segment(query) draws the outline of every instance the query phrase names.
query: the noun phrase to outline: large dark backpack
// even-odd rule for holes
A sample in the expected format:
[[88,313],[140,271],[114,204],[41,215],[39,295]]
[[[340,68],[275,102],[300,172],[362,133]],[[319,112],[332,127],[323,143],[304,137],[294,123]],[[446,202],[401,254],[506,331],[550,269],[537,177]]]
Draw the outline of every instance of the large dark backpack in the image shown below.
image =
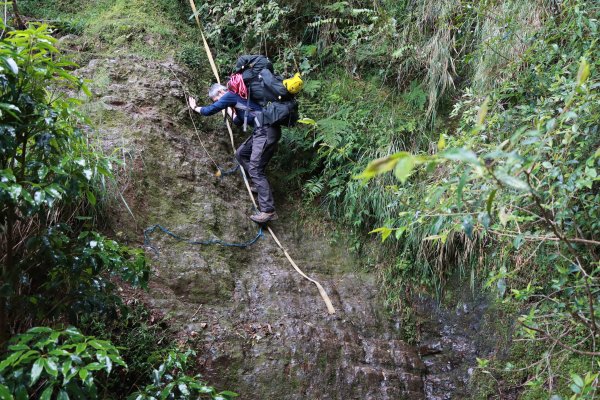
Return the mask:
[[249,94],[249,98],[263,107],[262,111],[264,124],[289,126],[295,125],[298,119],[298,104],[293,94],[289,93],[283,83],[283,78],[275,74],[273,69],[273,65],[267,57],[260,55],[243,55],[238,58],[234,70],[235,73],[241,73]]

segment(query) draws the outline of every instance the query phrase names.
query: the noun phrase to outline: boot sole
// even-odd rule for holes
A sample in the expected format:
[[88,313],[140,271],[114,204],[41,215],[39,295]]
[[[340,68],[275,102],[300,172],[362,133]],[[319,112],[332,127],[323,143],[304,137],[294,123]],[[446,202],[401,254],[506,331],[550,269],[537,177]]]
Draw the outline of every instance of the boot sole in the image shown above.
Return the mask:
[[258,221],[250,217],[249,218],[254,222],[260,224],[266,224],[271,221],[274,221],[278,219],[278,216],[276,215],[264,221]]

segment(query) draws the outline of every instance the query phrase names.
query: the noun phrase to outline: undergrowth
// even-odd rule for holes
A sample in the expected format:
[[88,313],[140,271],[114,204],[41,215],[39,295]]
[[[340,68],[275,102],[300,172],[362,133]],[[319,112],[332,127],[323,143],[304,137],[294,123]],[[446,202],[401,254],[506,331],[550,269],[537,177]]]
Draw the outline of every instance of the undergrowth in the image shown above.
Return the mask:
[[[539,0],[479,1],[453,0],[385,1],[371,4],[355,1],[319,3],[263,0],[240,2],[213,0],[201,4],[199,13],[220,65],[231,65],[239,53],[262,52],[274,58],[279,71],[302,70],[307,81],[301,99],[301,113],[308,125],[286,130],[276,159],[290,186],[302,191],[305,203],[320,207],[355,234],[353,249],[365,255],[364,235],[376,227],[385,250],[369,264],[380,274],[389,306],[395,310],[416,291],[429,290],[441,294],[448,277],[457,273],[469,279],[473,289],[479,281],[499,298],[524,310],[538,310],[519,319],[525,328],[504,358],[481,360],[475,376],[486,396],[501,397],[507,387],[530,399],[572,395],[576,398],[593,398],[597,379],[597,339],[598,199],[598,75],[597,44],[599,10],[596,2]],[[164,58],[166,53],[195,68],[203,65],[185,1],[121,1],[77,2],[21,0],[23,12],[43,18],[58,19],[65,32],[79,33],[82,49],[110,54],[132,52],[147,58]],[[374,158],[369,182],[355,179]],[[557,348],[557,337],[562,344],[595,354],[591,356]],[[594,243],[569,243],[569,237]],[[395,169],[395,177],[381,173]]]

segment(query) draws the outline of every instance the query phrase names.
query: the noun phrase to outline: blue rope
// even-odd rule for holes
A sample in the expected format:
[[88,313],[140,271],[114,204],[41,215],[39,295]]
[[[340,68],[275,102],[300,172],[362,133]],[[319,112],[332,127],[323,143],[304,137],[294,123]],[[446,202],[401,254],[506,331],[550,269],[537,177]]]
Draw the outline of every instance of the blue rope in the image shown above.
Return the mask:
[[231,247],[246,248],[254,244],[263,234],[262,227],[259,227],[258,232],[254,238],[246,242],[238,243],[227,242],[219,239],[215,239],[203,240],[203,241],[187,239],[183,238],[160,225],[156,224],[144,230],[144,245],[149,247],[158,254],[158,250],[153,246],[151,245],[150,236],[157,229],[177,240],[192,245],[219,245],[227,247]]

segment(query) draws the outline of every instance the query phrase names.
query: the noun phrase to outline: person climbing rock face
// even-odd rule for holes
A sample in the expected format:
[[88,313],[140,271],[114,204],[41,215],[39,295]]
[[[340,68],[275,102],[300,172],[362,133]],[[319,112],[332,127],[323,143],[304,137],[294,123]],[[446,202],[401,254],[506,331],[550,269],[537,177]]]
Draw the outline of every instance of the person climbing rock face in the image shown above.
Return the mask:
[[275,151],[281,135],[281,127],[261,124],[261,107],[253,101],[247,99],[219,84],[213,84],[209,90],[209,97],[214,101],[212,105],[198,107],[196,101],[193,97],[189,97],[188,104],[194,111],[204,116],[209,116],[225,109],[236,125],[249,125],[253,127],[253,133],[236,150],[235,157],[250,178],[252,191],[257,193],[258,197],[259,212],[250,216],[253,221],[262,224],[277,219],[272,191],[266,176],[265,170]]

